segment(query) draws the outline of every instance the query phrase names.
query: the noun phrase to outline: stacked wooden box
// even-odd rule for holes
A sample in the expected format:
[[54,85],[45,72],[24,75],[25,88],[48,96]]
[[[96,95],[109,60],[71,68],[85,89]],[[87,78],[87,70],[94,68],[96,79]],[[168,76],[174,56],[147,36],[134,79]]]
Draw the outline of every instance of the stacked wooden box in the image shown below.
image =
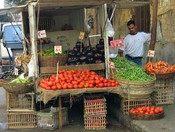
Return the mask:
[[99,130],[106,129],[106,116],[107,112],[106,107],[106,99],[103,97],[99,97],[95,98],[94,97],[90,98],[85,98],[84,101],[84,128],[87,130]]
[[35,128],[36,126],[36,114],[34,104],[34,93],[16,94],[11,93],[7,93],[6,96],[6,104],[7,115],[8,127],[9,129],[26,128]]
[[175,74],[173,73],[168,73],[164,74],[157,74],[156,76],[156,80],[155,89],[151,97],[153,101],[153,104],[156,105],[174,104],[174,88],[173,86]]

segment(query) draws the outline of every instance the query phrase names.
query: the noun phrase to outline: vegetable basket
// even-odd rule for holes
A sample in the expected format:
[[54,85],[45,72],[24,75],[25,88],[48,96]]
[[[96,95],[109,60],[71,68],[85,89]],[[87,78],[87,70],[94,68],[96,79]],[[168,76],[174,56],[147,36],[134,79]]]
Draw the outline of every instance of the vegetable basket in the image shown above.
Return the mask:
[[149,81],[131,81],[123,79],[117,79],[117,82],[118,80],[120,86],[121,86],[123,93],[123,97],[130,98],[148,98],[152,92],[153,92],[155,87],[155,83],[156,79]]
[[33,90],[34,82],[22,83],[10,83],[10,80],[4,80],[4,83],[3,81],[2,86],[7,92],[15,94],[21,94],[31,92]]
[[129,115],[131,119],[138,120],[155,120],[160,119],[164,117],[164,112],[159,113],[155,114],[143,114],[131,113],[130,111]]

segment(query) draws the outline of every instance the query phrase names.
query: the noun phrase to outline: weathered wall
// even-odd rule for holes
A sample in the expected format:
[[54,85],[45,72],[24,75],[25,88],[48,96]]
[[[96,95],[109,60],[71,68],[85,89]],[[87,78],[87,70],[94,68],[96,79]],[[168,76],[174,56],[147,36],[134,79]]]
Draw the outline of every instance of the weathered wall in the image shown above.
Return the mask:
[[[174,53],[175,45],[175,4],[175,0],[159,0],[158,10],[158,14],[157,19],[158,20],[157,25],[157,40],[155,50],[155,54],[154,61],[164,60],[171,64],[175,64],[175,51]],[[117,10],[115,14],[114,25],[116,33],[115,38],[123,38],[128,32],[126,25],[126,23],[132,16],[136,14],[134,11],[135,10],[128,9],[124,9],[126,10]],[[145,55],[146,55],[148,48],[147,46],[145,49]],[[152,15],[152,5],[150,8],[151,12],[151,17]]]

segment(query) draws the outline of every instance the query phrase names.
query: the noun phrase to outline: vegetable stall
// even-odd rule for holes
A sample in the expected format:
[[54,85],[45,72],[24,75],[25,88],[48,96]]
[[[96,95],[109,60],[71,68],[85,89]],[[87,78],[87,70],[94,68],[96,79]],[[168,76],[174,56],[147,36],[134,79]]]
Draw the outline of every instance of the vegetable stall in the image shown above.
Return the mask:
[[[109,60],[109,52],[108,37],[106,32],[107,8],[107,4],[111,4],[112,1],[104,0],[98,1],[94,0],[86,1],[57,1],[41,0],[37,2],[30,2],[26,5],[15,8],[7,9],[9,11],[19,10],[23,12],[23,25],[30,40],[30,45],[29,45],[31,57],[29,69],[30,76],[31,76],[34,83],[32,87],[35,94],[39,94],[44,104],[56,97],[60,98],[58,103],[59,109],[55,111],[59,116],[59,121],[56,119],[59,123],[59,127],[61,130],[63,123],[63,115],[64,111],[62,108],[62,97],[68,94],[74,96],[89,93],[93,94],[98,93],[112,93],[120,95],[122,98],[121,109],[124,114],[134,114],[138,111],[143,110],[142,106],[150,106],[150,97],[153,91],[160,92],[155,89],[155,82],[157,87],[164,85],[159,83],[163,80],[172,89],[172,75],[168,81],[163,78],[157,79],[150,73],[159,73],[158,70],[153,69],[160,66],[165,67],[169,65],[159,64],[155,65],[148,63],[144,69],[128,61],[124,58],[117,57],[113,59]],[[84,121],[88,124],[84,124],[86,129],[106,129],[106,102],[103,96],[102,98],[85,98],[85,106]],[[15,120],[7,120],[13,125],[8,128],[21,128],[19,127],[27,128],[36,127],[37,121],[33,118],[36,114],[36,111],[32,108],[27,108],[27,113],[26,113],[26,108],[19,111],[19,109],[13,109],[14,107],[8,107],[7,111],[10,117],[14,115],[19,116],[22,114],[27,117],[29,114],[33,122],[32,126],[28,121],[25,125],[20,121],[16,122],[15,117],[12,118]],[[98,31],[96,35],[92,35],[91,37],[97,37],[95,43],[92,44],[89,35],[89,30],[84,30],[84,22],[88,22],[90,27],[92,18],[90,18],[86,18],[86,8],[95,7],[96,11],[96,15],[93,17],[96,21]],[[104,116],[98,117],[100,123],[102,124],[94,125],[94,119],[90,118],[92,113],[87,109],[91,109],[97,118],[99,114]],[[156,104],[159,100],[156,99],[161,95],[156,95],[159,93],[154,93],[153,97]],[[154,109],[155,110],[159,110],[160,116],[153,118],[163,117],[163,112],[162,108]],[[46,30],[47,37],[41,38],[42,30]],[[109,61],[114,62],[114,68],[109,67]],[[18,77],[12,84],[22,82]],[[99,109],[94,109],[97,107],[103,107],[102,111],[98,113]],[[174,66],[169,70],[165,69],[169,75],[168,71],[173,72]],[[9,100],[8,105],[10,106],[10,98],[12,93],[8,94]],[[166,98],[168,103],[171,103],[172,99]],[[149,107],[145,113],[151,110],[151,107]],[[33,93],[31,97],[30,101],[33,101]],[[1,85],[5,88],[6,82]],[[22,104],[17,96],[18,103]],[[38,120],[40,124],[44,120]],[[133,118],[138,115],[132,115]],[[149,74],[145,73],[145,69]],[[26,85],[30,82],[26,81]],[[43,118],[43,114],[39,116]],[[88,31],[88,32],[81,33],[84,31]]]

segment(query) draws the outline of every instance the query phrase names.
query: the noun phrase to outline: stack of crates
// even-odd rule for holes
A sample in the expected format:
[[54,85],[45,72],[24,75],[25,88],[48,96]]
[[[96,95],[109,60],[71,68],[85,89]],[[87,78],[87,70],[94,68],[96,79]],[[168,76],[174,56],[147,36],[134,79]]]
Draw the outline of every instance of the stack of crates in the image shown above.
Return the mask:
[[99,130],[106,129],[106,116],[107,112],[106,107],[106,101],[105,97],[86,97],[88,98],[84,98],[84,128],[87,130]]
[[128,115],[129,114],[129,110],[132,108],[135,108],[145,106],[151,106],[152,105],[152,101],[151,98],[136,99],[132,99],[122,98],[121,100],[121,104],[120,108],[122,112],[124,115]]
[[36,114],[34,104],[34,93],[16,94],[10,93],[6,93],[6,108],[7,114],[8,128],[11,129],[31,128],[35,128],[36,126]]
[[163,76],[158,76],[157,74],[156,79],[155,89],[154,92],[153,92],[151,97],[153,101],[153,104],[156,105],[161,105],[174,104],[174,89],[173,85],[174,77],[175,74],[168,73],[166,74],[163,75],[165,76],[161,75]]

